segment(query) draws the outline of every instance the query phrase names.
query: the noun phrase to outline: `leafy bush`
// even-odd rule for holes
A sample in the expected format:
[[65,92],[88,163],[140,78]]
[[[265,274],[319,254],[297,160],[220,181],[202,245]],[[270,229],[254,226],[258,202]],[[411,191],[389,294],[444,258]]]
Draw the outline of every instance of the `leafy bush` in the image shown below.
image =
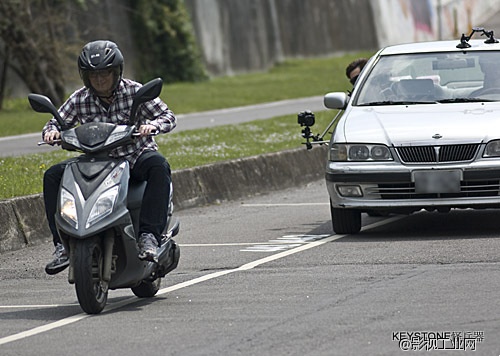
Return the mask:
[[201,81],[207,79],[199,54],[188,13],[182,0],[160,0],[156,1],[142,0],[138,1],[132,0],[128,4],[133,10],[131,17],[131,21],[134,28],[135,40],[138,51],[140,66],[134,69],[138,75],[138,80],[144,82],[155,77],[162,77],[165,82]]

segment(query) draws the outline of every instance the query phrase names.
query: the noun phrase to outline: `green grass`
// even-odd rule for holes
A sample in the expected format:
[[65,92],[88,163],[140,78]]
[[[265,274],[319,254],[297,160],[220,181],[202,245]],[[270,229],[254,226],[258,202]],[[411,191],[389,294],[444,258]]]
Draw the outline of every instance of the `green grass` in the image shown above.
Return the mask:
[[[359,53],[340,57],[286,61],[267,72],[217,78],[201,83],[178,83],[165,85],[161,96],[176,114],[209,110],[324,94],[330,91],[346,91],[350,86],[344,74],[345,66],[352,60],[360,56],[369,56],[369,53]],[[296,115],[288,115],[267,120],[262,120],[236,125],[227,125],[214,128],[175,132],[157,137],[160,150],[168,159],[173,170],[177,170],[232,159],[300,147],[302,142],[301,129],[297,122]],[[43,172],[53,164],[73,155],[68,152],[56,151],[48,153],[6,158],[0,159],[0,199],[4,199],[38,193],[42,191]],[[47,120],[47,114],[42,115],[32,112],[24,98],[6,101],[0,115],[0,136],[39,132]],[[332,119],[335,111],[316,113],[317,122],[313,133],[320,133]]]
[[[297,123],[296,115],[288,115],[266,120],[258,120],[237,125],[227,125],[214,128],[174,132],[156,137],[161,153],[167,157],[173,170],[178,170],[211,163],[284,150],[302,146],[301,128]],[[75,155],[66,151],[59,150],[49,153],[28,155],[19,157],[9,157],[0,159],[0,199],[6,199],[18,196],[23,196],[40,193],[42,189],[43,174],[47,168],[56,163]],[[314,133],[318,133],[323,130],[333,117],[334,111],[325,111],[316,114],[317,122]]]
[[348,63],[360,55],[347,55],[341,57],[287,61],[278,65],[266,73],[256,73],[227,77],[215,78],[207,82],[194,84],[186,83],[166,85],[161,97],[170,105],[175,112],[183,113],[194,112],[266,102],[318,95],[322,95],[331,90],[345,90],[350,86],[344,74],[345,68]]

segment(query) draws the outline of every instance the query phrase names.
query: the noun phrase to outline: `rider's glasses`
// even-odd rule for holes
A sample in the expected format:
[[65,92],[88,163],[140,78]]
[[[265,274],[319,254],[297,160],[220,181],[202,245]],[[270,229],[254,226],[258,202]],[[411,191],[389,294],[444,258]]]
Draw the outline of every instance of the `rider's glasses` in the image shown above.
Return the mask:
[[101,70],[88,71],[89,78],[105,77],[109,77],[113,72],[113,70],[111,69],[105,69]]

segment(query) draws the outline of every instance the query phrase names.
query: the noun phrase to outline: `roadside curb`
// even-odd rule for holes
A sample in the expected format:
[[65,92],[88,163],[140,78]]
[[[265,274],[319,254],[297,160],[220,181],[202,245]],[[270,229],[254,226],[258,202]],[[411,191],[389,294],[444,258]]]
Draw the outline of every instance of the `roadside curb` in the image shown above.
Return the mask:
[[[311,150],[301,148],[211,164],[172,172],[172,177],[174,185],[174,204],[176,210],[219,203],[296,186],[300,186],[323,176],[327,149],[325,145]],[[34,245],[51,241],[51,237],[45,216],[43,198],[41,194],[37,194],[0,201],[0,253],[15,250]]]

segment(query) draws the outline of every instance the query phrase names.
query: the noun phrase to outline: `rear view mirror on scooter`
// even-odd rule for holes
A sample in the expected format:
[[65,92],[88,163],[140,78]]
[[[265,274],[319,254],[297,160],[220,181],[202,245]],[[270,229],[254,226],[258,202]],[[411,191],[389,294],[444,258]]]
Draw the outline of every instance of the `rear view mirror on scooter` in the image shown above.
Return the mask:
[[141,87],[134,96],[134,100],[140,104],[146,102],[155,98],[159,96],[162,90],[163,82],[161,78],[157,78],[148,82]]
[[135,118],[137,110],[139,105],[143,103],[154,99],[160,95],[162,89],[163,83],[162,78],[157,78],[148,82],[141,87],[137,92],[134,97],[133,105],[131,109],[130,120],[133,123],[137,126],[138,124]]
[[67,126],[59,114],[57,109],[48,97],[38,94],[29,94],[28,99],[31,106],[34,111],[42,113],[51,113],[54,117],[63,130],[67,129]]

